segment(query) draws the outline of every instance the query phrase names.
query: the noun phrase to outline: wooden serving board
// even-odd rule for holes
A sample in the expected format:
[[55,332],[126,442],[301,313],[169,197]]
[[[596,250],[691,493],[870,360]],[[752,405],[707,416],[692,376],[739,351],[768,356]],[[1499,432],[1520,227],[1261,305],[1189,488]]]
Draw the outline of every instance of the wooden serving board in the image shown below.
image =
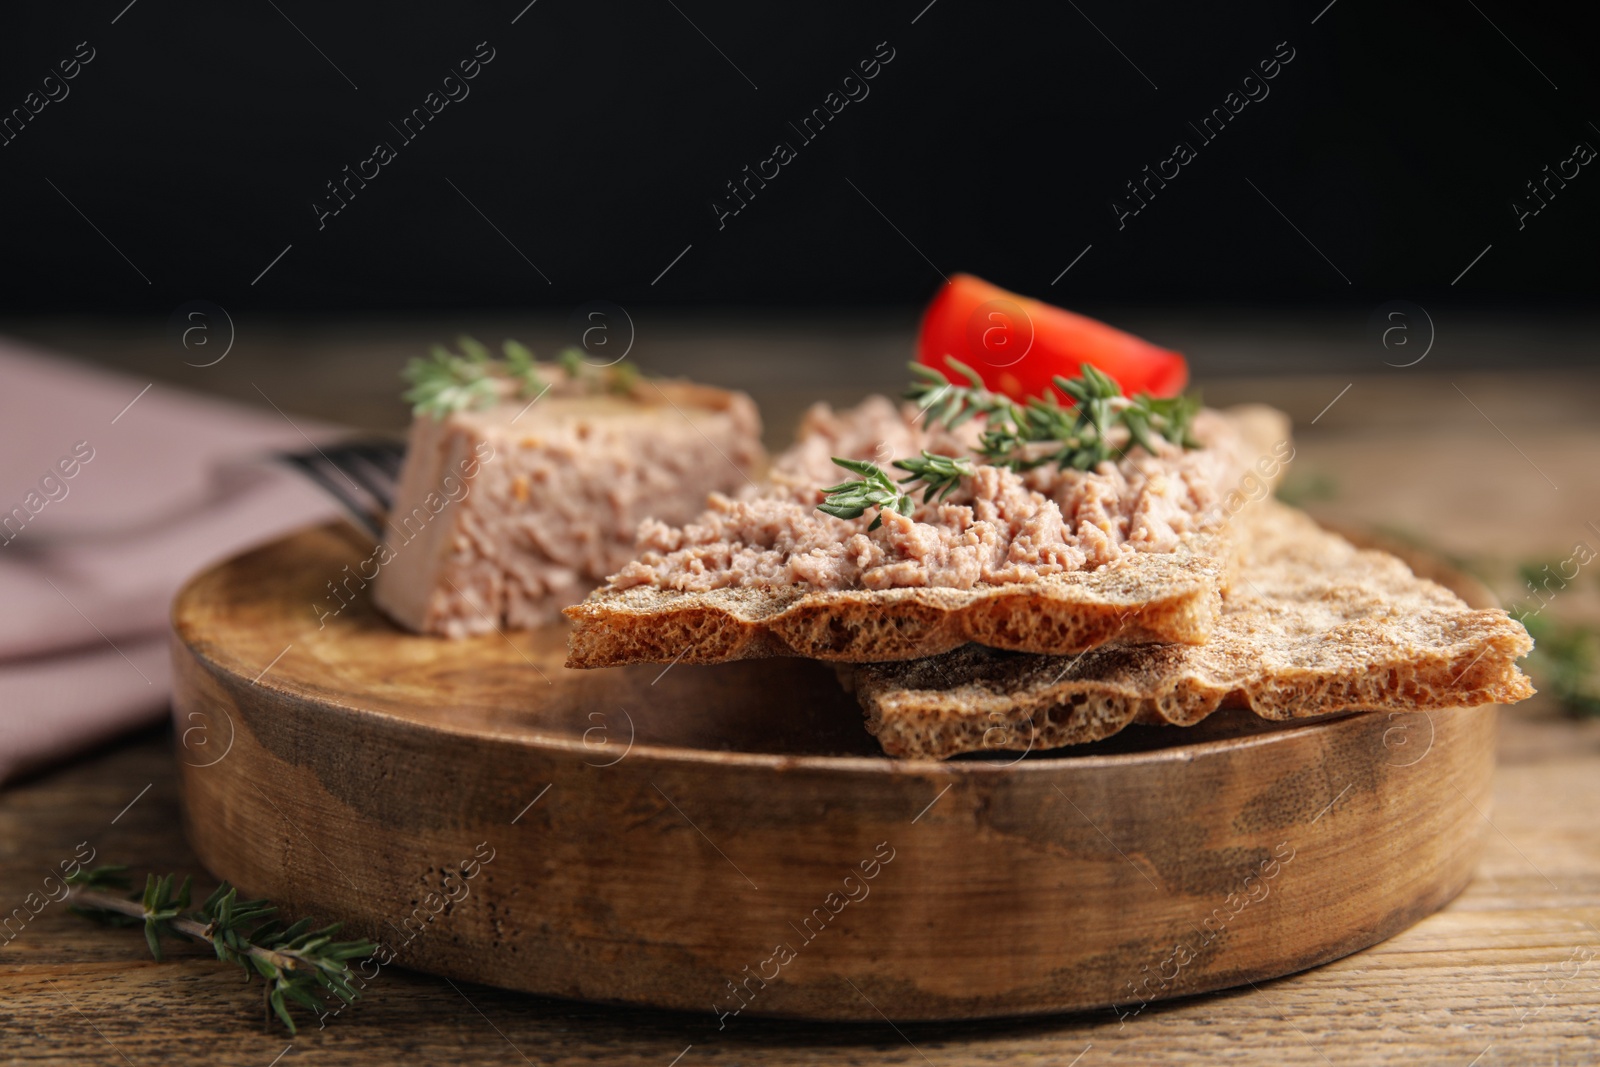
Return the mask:
[[358,597],[330,618],[328,593],[372,548],[348,526],[306,530],[208,570],[189,583],[174,605],[175,708],[186,825],[197,854],[214,874],[302,913],[334,918],[386,947],[355,969],[366,980],[388,963],[543,994],[710,1012],[723,1027],[745,1014],[838,1019],[957,1019],[1110,1007],[1128,1016],[1148,1001],[1255,982],[1317,965],[1376,943],[1445,905],[1470,879],[1490,798],[1496,709],[1342,715],[1287,726],[1222,712],[1194,729],[1135,727],[1103,743],[1028,757],[917,763],[885,759],[827,666],[795,660],[567,672],[564,628],[453,641],[404,634]]

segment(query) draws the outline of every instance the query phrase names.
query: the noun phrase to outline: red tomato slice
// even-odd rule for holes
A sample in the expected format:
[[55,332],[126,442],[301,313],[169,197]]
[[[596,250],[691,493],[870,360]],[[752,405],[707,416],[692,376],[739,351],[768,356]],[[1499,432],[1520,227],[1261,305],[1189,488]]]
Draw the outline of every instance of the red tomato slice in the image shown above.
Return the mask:
[[976,370],[988,388],[1021,401],[1034,396],[1048,396],[1070,404],[1050,383],[1053,376],[1076,377],[1082,363],[1090,363],[1116,380],[1127,396],[1146,391],[1157,398],[1178,395],[1187,383],[1188,371],[1184,357],[1093,319],[1007,291],[971,275],[957,274],[939,291],[925,313],[920,332],[917,360],[959,380],[944,360],[949,355]]

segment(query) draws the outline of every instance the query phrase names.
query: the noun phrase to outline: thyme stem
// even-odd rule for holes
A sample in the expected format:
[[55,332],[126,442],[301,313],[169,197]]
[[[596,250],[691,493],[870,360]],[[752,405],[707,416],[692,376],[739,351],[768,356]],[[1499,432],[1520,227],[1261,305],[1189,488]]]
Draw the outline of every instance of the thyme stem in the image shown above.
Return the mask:
[[[148,920],[149,916],[141,901],[130,899],[69,884],[65,902],[69,905],[86,911],[115,913],[143,922]],[[179,917],[165,921],[166,928],[191,940],[208,944],[215,948],[217,940],[217,925],[215,921],[203,923],[188,917]],[[245,950],[245,954],[276,966],[288,969],[305,966],[295,958],[255,944],[250,944]]]
[[[950,374],[921,364],[912,364],[913,381],[905,397],[921,405],[929,427],[956,428],[969,419],[982,417],[984,427],[977,451],[987,463],[1019,470],[1054,462],[1059,469],[1086,470],[1123,454],[1128,446],[1119,447],[1110,440],[1115,429],[1125,430],[1130,446],[1136,444],[1155,455],[1158,437],[1187,449],[1200,447],[1190,430],[1200,402],[1193,397],[1155,398],[1143,393],[1131,398],[1124,396],[1117,382],[1091,364],[1082,364],[1077,378],[1054,377],[1052,393],[1020,403],[988,389],[974,369],[947,355]],[[1063,406],[1061,396],[1071,400],[1072,407]],[[967,385],[955,384],[956,377],[966,379]]]
[[338,923],[314,930],[308,918],[284,926],[275,918],[278,909],[264,900],[239,900],[237,890],[224,881],[196,911],[190,911],[191,878],[174,891],[174,875],[148,876],[142,892],[128,898],[101,891],[106,888],[128,886],[123,866],[103,866],[67,876],[69,907],[77,913],[119,925],[141,925],[152,956],[160,961],[162,936],[177,936],[211,945],[218,959],[265,978],[265,1006],[292,1034],[298,1030],[289,1010],[291,1004],[319,1012],[327,1006],[321,995],[330,992],[347,1004],[358,997],[348,961],[373,954],[379,946],[367,941],[334,941]]

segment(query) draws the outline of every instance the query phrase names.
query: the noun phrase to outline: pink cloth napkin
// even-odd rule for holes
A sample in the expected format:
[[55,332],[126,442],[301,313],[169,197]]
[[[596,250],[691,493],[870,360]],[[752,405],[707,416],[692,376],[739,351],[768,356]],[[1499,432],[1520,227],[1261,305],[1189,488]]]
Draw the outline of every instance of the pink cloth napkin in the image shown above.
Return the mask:
[[170,694],[167,621],[171,598],[186,578],[205,566],[291,529],[339,515],[338,506],[295,473],[260,461],[272,450],[309,448],[301,430],[320,441],[329,438],[328,426],[191,395],[170,386],[104,372],[0,340],[0,720],[0,782],[164,717]]

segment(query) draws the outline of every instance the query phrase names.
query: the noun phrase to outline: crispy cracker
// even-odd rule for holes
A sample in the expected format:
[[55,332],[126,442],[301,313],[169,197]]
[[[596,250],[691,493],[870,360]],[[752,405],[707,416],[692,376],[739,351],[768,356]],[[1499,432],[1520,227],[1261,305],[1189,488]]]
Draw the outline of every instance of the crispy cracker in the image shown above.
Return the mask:
[[1525,630],[1500,609],[1473,610],[1444,587],[1419,578],[1388,553],[1358,549],[1290,507],[1268,500],[1236,517],[1244,562],[1225,600],[1221,620],[1204,646],[1110,644],[1075,657],[1019,655],[971,645],[944,655],[901,663],[857,666],[841,671],[866,710],[868,727],[891,756],[937,759],[975,751],[1045,749],[1102,739],[1135,722],[1193,725],[1221,706],[1248,707],[1261,717],[1278,720],[1353,710],[1421,710],[1523,700],[1534,691],[1514,662],[1533,647]]
[[[1185,643],[1204,642],[1221,615],[1221,593],[1228,586],[1237,555],[1229,519],[1238,490],[1221,485],[1219,503],[1201,532],[1186,536],[1176,552],[1139,552],[1100,569],[1067,572],[1025,583],[976,586],[972,588],[911,587],[882,590],[812,590],[793,585],[767,588],[735,587],[693,592],[638,586],[624,590],[600,589],[564,613],[574,623],[566,667],[593,668],[644,662],[714,663],[749,658],[793,656],[840,662],[884,662],[931,656],[971,643],[1024,652],[1073,654],[1111,641]],[[1289,424],[1285,414],[1262,405],[1243,405],[1224,412],[1233,432],[1226,445],[1247,489],[1257,486],[1269,492],[1283,469],[1274,461],[1267,475],[1249,473],[1257,460],[1288,442]]]
[[750,658],[789,656],[848,662],[900,660],[948,651],[970,642],[1029,651],[1079,651],[1111,640],[1189,642],[1204,640],[1220,615],[1226,533],[1196,536],[1180,553],[1141,553],[1099,569],[1068,572],[1030,582],[959,589],[919,587],[882,590],[805,591],[797,588],[725,588],[700,593],[641,588],[599,591],[565,612],[574,624],[566,666],[585,668],[647,662],[711,663]]

